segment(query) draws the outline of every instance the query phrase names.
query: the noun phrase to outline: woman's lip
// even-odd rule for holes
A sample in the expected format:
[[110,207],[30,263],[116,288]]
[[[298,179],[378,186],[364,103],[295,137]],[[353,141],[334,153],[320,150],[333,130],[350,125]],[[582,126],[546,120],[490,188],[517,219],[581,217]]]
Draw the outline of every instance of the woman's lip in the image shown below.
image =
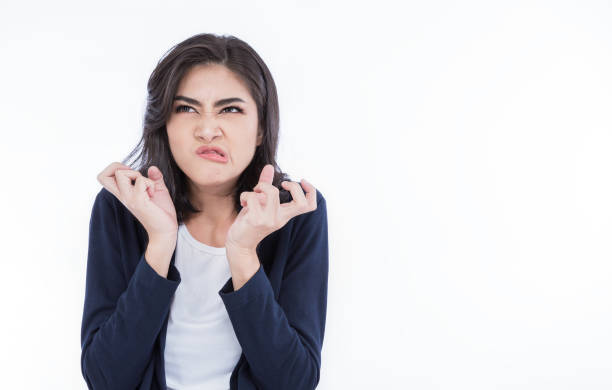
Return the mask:
[[213,150],[218,153],[224,156],[227,156],[227,154],[223,149],[223,148],[217,145],[203,145],[199,147],[198,147],[196,151],[196,153],[203,153],[208,151],[209,150]]
[[228,161],[226,156],[222,156],[218,154],[214,153],[197,153],[198,156],[205,159],[217,162],[221,162],[224,163]]

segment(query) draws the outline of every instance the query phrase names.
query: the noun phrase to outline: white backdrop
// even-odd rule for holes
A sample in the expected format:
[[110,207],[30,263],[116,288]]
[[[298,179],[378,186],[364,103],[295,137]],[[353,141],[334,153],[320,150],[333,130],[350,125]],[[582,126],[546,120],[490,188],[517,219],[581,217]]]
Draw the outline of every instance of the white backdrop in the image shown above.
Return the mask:
[[612,161],[612,5],[607,1],[529,1],[511,2],[325,2],[181,1],[101,2],[3,2],[0,8],[0,93],[3,240],[0,339],[3,389],[86,389],[80,370],[80,328],[84,291],[89,219],[95,195],[101,187],[95,176],[112,161],[120,161],[135,145],[140,135],[148,75],[169,47],[198,32],[235,35],[252,45],[268,65],[278,86],[281,114],[280,166],[296,180],[307,178],[326,196],[328,209],[330,256],[328,311],[319,389],[557,389],[611,389],[612,371],[612,185],[609,174]]

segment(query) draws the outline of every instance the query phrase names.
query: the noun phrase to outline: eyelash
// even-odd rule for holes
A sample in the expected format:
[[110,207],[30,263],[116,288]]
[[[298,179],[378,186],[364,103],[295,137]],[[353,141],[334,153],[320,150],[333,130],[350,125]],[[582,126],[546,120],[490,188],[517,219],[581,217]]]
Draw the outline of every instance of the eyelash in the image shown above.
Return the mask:
[[[184,105],[180,105],[176,107],[175,112],[177,113],[184,112],[188,113],[190,112],[181,110],[181,108],[186,107],[184,108],[189,108],[193,109],[193,107],[188,106]],[[237,109],[239,111],[237,112],[232,112],[235,113],[242,113],[243,111],[242,109],[236,106],[230,106],[223,108],[222,111],[226,109],[233,108]]]

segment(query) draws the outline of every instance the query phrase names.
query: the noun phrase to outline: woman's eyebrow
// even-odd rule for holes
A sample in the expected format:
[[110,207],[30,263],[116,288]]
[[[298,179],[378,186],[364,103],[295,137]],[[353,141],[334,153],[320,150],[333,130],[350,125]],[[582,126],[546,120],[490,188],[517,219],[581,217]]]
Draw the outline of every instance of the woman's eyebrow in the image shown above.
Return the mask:
[[[243,99],[236,97],[232,97],[230,98],[220,99],[214,103],[214,107],[218,107],[227,104],[235,102],[239,102],[246,103]],[[191,104],[195,105],[202,108],[202,104],[197,100],[189,97],[178,95],[174,97],[173,101],[180,100],[184,101]]]

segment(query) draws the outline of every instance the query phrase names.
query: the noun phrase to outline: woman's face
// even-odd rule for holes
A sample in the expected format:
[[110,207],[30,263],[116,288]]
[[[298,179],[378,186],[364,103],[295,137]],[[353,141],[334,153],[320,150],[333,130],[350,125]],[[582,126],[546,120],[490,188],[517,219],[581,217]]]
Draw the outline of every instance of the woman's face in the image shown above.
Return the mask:
[[[224,66],[216,64],[194,65],[181,79],[175,95],[170,117],[166,125],[171,152],[179,167],[191,181],[194,186],[201,189],[210,188],[231,192],[240,175],[252,160],[257,145],[261,144],[262,134],[258,134],[258,118],[256,105],[247,88],[237,76]],[[195,151],[202,146],[218,146],[225,152],[227,162],[218,162],[200,157]],[[232,101],[215,105],[219,100],[237,97],[243,101]]]

